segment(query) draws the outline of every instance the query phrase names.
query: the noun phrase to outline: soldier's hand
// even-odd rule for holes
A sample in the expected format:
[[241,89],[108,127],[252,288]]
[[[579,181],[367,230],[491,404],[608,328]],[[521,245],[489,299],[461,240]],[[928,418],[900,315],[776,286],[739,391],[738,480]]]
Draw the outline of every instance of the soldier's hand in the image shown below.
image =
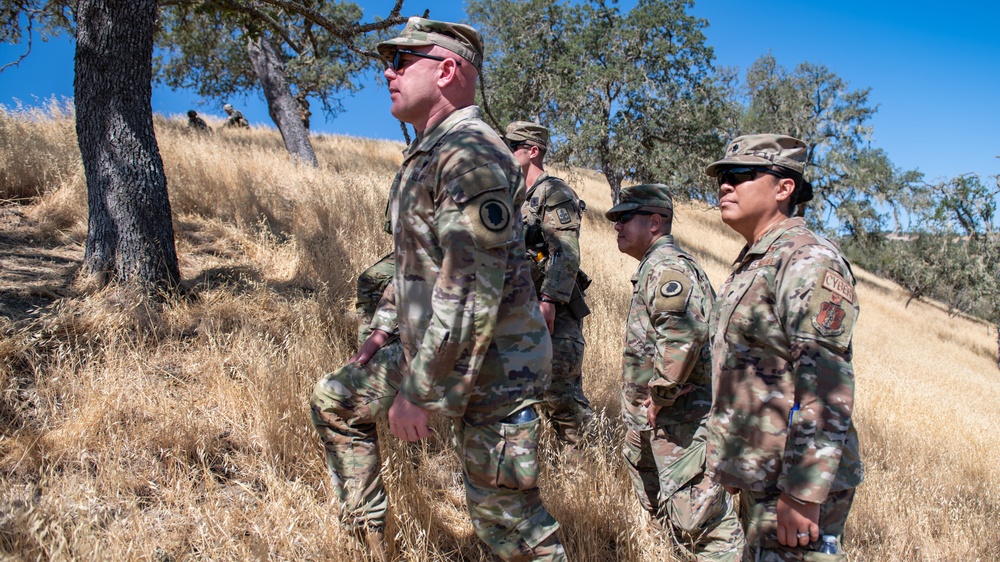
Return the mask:
[[381,330],[375,329],[362,345],[358,351],[348,361],[362,364],[366,364],[371,358],[385,343],[389,339],[390,334]]
[[790,547],[803,547],[819,539],[819,530],[818,523],[820,508],[820,504],[816,503],[802,502],[782,492],[778,500],[776,513],[777,517],[777,537],[780,544]]
[[540,309],[550,334],[554,331],[554,321],[556,313],[556,307],[555,303],[540,301],[539,304]]
[[407,441],[417,441],[430,435],[430,430],[427,423],[429,415],[427,411],[415,405],[398,393],[388,415],[391,433],[400,439]]
[[656,419],[661,407],[654,404],[652,399],[653,398],[649,397],[644,400],[643,405],[647,408],[647,412],[646,417],[649,425],[654,428],[656,427]]

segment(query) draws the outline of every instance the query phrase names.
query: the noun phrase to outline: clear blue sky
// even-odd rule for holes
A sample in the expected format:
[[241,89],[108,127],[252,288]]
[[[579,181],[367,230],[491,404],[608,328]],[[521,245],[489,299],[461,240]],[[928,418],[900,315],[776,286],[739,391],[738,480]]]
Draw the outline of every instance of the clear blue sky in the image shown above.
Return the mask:
[[[802,61],[824,64],[848,82],[850,89],[872,88],[870,99],[879,109],[872,122],[874,145],[887,151],[892,161],[903,169],[920,169],[930,180],[971,172],[992,175],[1000,173],[1000,53],[1000,2],[980,0],[957,0],[947,3],[919,0],[814,2],[798,0],[774,0],[764,3],[729,0],[700,0],[692,12],[710,22],[705,34],[715,51],[717,65],[745,69],[762,54],[771,51],[781,65],[790,69]],[[43,43],[36,39],[31,56],[18,67],[0,72],[0,104],[13,106],[15,98],[31,106],[52,96],[72,96],[73,42],[65,37]],[[329,123],[314,114],[313,131],[402,140],[398,124],[389,114],[388,92],[374,73],[367,88],[344,103],[348,111]],[[153,108],[157,113],[180,115],[190,108],[222,117],[221,107],[202,104],[194,93],[159,88],[154,91]],[[463,20],[463,3],[406,1],[403,13],[417,13],[430,6],[433,19]],[[258,95],[230,100],[255,124],[271,125],[265,106]],[[360,1],[367,19],[388,13],[393,0]],[[24,48],[0,44],[0,65],[13,60]],[[634,0],[623,0],[623,10],[634,5]]]

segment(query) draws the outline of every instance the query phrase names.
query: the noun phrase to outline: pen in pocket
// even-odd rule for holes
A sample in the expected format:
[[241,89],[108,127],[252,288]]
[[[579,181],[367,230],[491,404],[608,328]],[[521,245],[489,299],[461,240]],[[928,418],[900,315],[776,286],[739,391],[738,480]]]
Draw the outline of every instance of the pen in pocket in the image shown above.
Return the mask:
[[788,426],[790,427],[792,424],[792,420],[795,413],[797,411],[800,409],[800,405],[797,401],[793,406],[789,413],[788,420]]

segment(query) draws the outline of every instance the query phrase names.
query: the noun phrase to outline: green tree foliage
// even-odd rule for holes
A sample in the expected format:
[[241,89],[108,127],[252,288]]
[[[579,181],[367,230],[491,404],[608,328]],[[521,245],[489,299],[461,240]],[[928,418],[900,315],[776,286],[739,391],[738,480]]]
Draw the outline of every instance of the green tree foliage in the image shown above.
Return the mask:
[[721,151],[718,129],[723,107],[712,73],[712,51],[701,31],[708,23],[687,13],[693,2],[681,0],[640,0],[633,9],[624,14],[613,1],[558,2],[554,0],[471,0],[466,9],[473,24],[483,33],[488,48],[485,66],[486,104],[499,127],[515,119],[536,119],[550,128],[557,159],[600,169],[609,183],[614,201],[624,180],[665,182],[683,186],[704,181],[699,169],[710,156]]
[[286,0],[166,0],[161,3],[163,10],[158,41],[161,51],[157,58],[157,77],[172,88],[190,88],[219,103],[236,94],[246,94],[260,87],[272,118],[281,133],[287,149],[294,159],[314,165],[318,164],[306,130],[310,97],[318,99],[326,115],[334,116],[342,111],[341,96],[360,90],[357,78],[379,58],[370,50],[357,46],[356,42],[370,40],[369,35],[406,21],[398,15],[404,0],[397,0],[387,19],[365,24],[359,22],[363,12],[355,3],[332,0],[305,0],[301,2]]
[[[256,92],[260,87],[259,78],[247,55],[247,41],[260,36],[266,37],[283,62],[287,80],[295,91],[318,100],[327,115],[335,116],[342,111],[342,96],[359,90],[358,79],[367,66],[367,59],[338,37],[297,13],[274,7],[264,1],[234,2],[229,0],[179,1],[163,2],[157,45],[159,49],[155,61],[158,80],[172,88],[193,90],[203,97],[221,103],[233,96]],[[348,27],[357,25],[362,15],[360,8],[354,3],[319,0],[310,3],[316,13],[340,26]]]
[[914,211],[905,204],[922,199],[911,195],[918,193],[922,175],[915,171],[904,171],[894,166],[884,151],[870,146],[871,127],[868,123],[878,109],[869,103],[870,88],[850,90],[846,82],[825,66],[806,62],[789,71],[777,63],[771,54],[761,56],[747,71],[743,94],[744,111],[738,123],[739,132],[745,134],[771,132],[790,135],[803,140],[809,148],[806,175],[816,190],[813,205],[817,212],[807,217],[814,228],[830,231],[832,226],[853,237],[865,237],[882,230],[891,216],[898,219],[901,210]]
[[895,280],[909,292],[910,299],[935,299],[947,305],[951,311],[975,315],[992,323],[998,328],[998,346],[997,363],[1000,368],[1000,228],[998,206],[1000,199],[1000,175],[985,179],[976,174],[967,174],[924,187],[925,204],[917,216],[917,229],[909,236],[873,237],[876,243],[857,238],[847,238],[845,247],[854,262],[878,274]]
[[946,301],[956,308],[991,320],[1000,327],[1000,215],[997,210],[1000,197],[1000,175],[985,179],[975,174],[966,174],[934,186],[933,193],[937,203],[932,220],[944,232],[954,232],[961,236],[964,252],[958,266],[950,272],[948,289],[951,295]]

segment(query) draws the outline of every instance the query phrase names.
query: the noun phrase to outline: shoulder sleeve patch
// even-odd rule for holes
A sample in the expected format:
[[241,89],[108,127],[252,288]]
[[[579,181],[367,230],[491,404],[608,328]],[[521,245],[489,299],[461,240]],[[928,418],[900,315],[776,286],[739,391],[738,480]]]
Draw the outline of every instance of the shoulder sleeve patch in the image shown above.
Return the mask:
[[500,191],[495,194],[487,193],[465,204],[464,211],[471,226],[473,237],[477,246],[482,249],[491,249],[502,245],[509,241],[513,235],[511,206],[507,199]]
[[656,292],[652,304],[653,311],[658,312],[677,313],[684,312],[687,308],[692,288],[690,279],[681,273],[673,270],[667,270],[662,273],[657,281]]
[[854,324],[858,314],[858,309],[853,285],[835,272],[827,269],[823,271],[820,284],[814,288],[808,305],[807,318],[803,319],[805,331],[811,331],[820,338],[828,340],[844,348],[850,343]]
[[854,287],[842,277],[831,270],[825,271],[822,283],[822,287],[829,290],[833,293],[838,295],[849,303],[853,304],[855,299]]

